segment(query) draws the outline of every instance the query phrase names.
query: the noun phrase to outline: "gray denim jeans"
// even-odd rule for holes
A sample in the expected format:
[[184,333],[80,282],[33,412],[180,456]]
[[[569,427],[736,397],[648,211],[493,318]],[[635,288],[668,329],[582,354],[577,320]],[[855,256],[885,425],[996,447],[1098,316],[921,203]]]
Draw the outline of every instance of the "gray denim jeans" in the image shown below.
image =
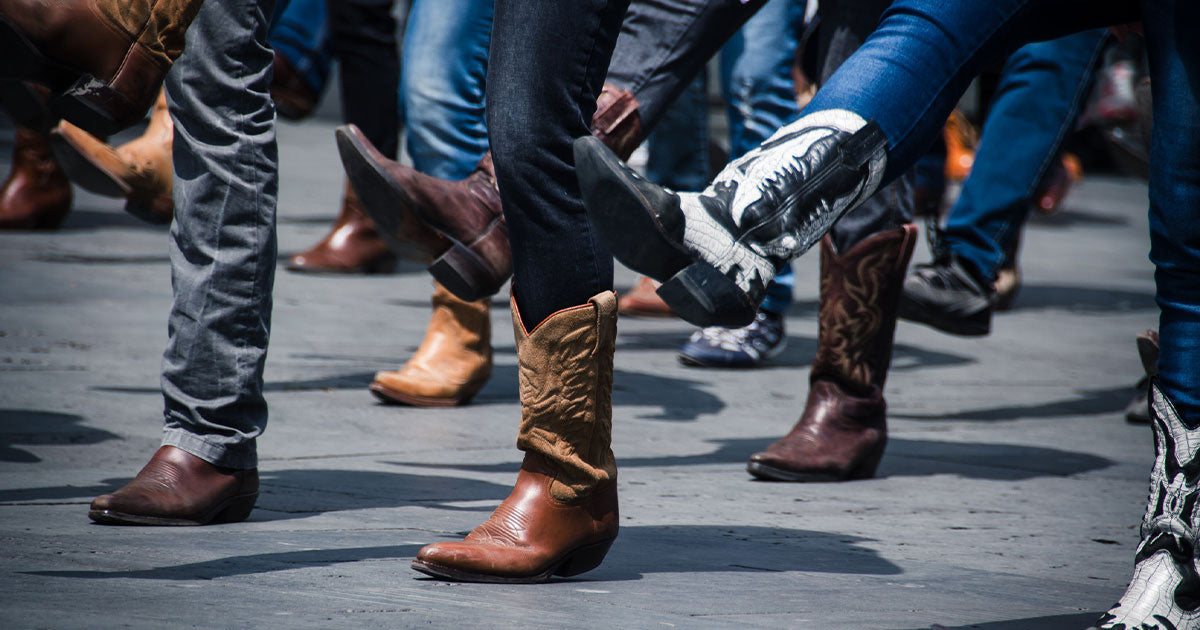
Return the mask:
[[169,342],[163,357],[161,383],[165,404],[164,444],[176,446],[209,462],[231,468],[257,467],[256,439],[267,423],[267,406],[263,396],[263,371],[269,335],[276,256],[275,216],[278,181],[274,106],[268,92],[273,54],[266,42],[269,21],[275,0],[207,0],[187,34],[186,51],[167,76],[166,91],[175,127],[173,152],[175,218],[169,235],[174,301],[169,318]]

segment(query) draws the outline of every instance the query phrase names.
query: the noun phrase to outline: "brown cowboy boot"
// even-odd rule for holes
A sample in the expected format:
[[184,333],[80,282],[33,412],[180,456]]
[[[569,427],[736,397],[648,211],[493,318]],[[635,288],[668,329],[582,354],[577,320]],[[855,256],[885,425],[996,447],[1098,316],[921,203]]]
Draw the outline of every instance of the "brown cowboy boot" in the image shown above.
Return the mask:
[[17,126],[11,172],[0,190],[0,230],[27,229],[53,230],[59,227],[65,219],[71,208],[73,193],[67,177],[51,152],[48,136]]
[[329,233],[320,241],[308,250],[290,257],[285,267],[290,271],[327,273],[389,273],[395,269],[397,259],[380,237],[375,225],[362,210],[362,205],[351,187],[347,182],[340,212]]
[[91,504],[88,518],[104,524],[143,525],[198,525],[243,521],[250,515],[257,497],[259,482],[257,469],[241,470],[229,469],[216,466],[173,446],[162,446],[134,479],[115,492],[97,497]]
[[818,351],[810,372],[810,390],[804,413],[789,433],[749,459],[748,470],[756,478],[783,481],[833,481],[872,478],[883,454],[886,441],[886,403],[882,392],[890,363],[899,295],[917,237],[916,227],[911,224],[872,235],[839,257],[828,235],[821,242],[821,272]]
[[[433,257],[437,260],[428,268],[433,277],[462,300],[475,301],[495,294],[511,276],[511,256],[490,152],[467,178],[454,182],[428,176],[385,157],[377,151],[358,129],[351,125],[337,130],[339,152],[348,176],[364,203],[364,209],[376,222],[389,245],[401,240],[414,223],[422,224],[445,236],[449,243]],[[592,120],[592,132],[622,156],[628,157],[643,138],[636,100],[630,92],[606,85],[597,101],[597,110]]]
[[517,446],[526,453],[513,491],[486,522],[474,529],[463,541],[431,544],[421,549],[412,565],[417,571],[445,579],[482,582],[542,582],[554,575],[573,576],[599,566],[618,532],[618,512],[615,461],[611,449],[611,401],[616,312],[616,295],[608,291],[594,296],[588,304],[557,311],[528,333],[514,301],[512,309],[518,356],[522,416]]
[[425,407],[439,407],[465,404],[483,387],[491,374],[493,354],[490,339],[490,300],[467,302],[458,299],[440,284],[436,284],[432,298],[433,312],[424,340],[416,352],[399,371],[381,371],[376,374],[370,389],[381,401]]
[[58,0],[52,3],[38,0],[0,0],[0,77],[19,78],[43,84],[51,89],[50,109],[96,136],[106,137],[141,120],[154,101],[168,70],[184,49],[186,31],[204,0]]
[[126,199],[126,211],[144,221],[156,224],[169,223],[173,217],[173,165],[172,161],[173,127],[164,92],[160,91],[147,127],[141,136],[115,148],[77,126],[65,121],[51,134],[51,140],[56,154],[72,181],[89,191],[101,195]]

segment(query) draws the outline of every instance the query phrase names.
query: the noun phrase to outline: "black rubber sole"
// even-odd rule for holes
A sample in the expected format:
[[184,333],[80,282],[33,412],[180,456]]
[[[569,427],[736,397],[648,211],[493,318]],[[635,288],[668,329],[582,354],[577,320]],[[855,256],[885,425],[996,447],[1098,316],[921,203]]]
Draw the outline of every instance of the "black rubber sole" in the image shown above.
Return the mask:
[[551,563],[546,570],[533,575],[519,576],[496,575],[476,573],[424,562],[414,558],[411,566],[414,570],[433,577],[450,581],[509,584],[524,584],[543,583],[555,576],[569,577],[581,574],[594,569],[602,563],[615,537],[603,541],[579,547],[567,553],[560,559]]

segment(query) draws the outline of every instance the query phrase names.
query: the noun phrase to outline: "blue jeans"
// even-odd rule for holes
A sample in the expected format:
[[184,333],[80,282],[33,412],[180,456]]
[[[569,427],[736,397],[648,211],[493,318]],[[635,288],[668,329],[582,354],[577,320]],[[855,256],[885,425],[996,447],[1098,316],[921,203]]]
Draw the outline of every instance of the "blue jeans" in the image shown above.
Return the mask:
[[485,79],[492,26],[493,0],[415,0],[409,16],[404,38],[400,96],[407,120],[407,148],[416,170],[441,179],[461,179],[470,173],[488,149],[488,138],[485,120]]
[[1157,301],[1161,309],[1160,328],[1159,385],[1175,404],[1183,422],[1191,428],[1200,426],[1200,275],[1200,108],[1193,86],[1200,85],[1200,5],[1190,0],[1144,0],[1139,3],[1109,0],[994,0],[988,3],[948,3],[931,0],[898,0],[886,14],[879,28],[825,86],[805,111],[845,108],[877,123],[888,138],[887,176],[892,177],[912,165],[931,142],[972,77],[984,67],[1010,54],[1026,42],[1052,39],[1090,28],[1141,20],[1146,31],[1154,105],[1149,192],[1151,246],[1150,259],[1156,266]]
[[1107,39],[1103,30],[1090,30],[1047,42],[1024,45],[1006,61],[986,120],[970,177],[964,182],[961,193],[949,214],[941,240],[941,253],[953,254],[989,284],[993,282],[1017,240],[1039,186],[1058,156],[1063,141],[1074,126],[1077,116],[1089,93],[1096,63]]
[[325,0],[290,0],[274,22],[268,38],[270,45],[291,63],[313,92],[319,94],[324,88],[330,68],[332,54],[329,44],[329,31],[327,25]]
[[174,301],[168,323],[168,345],[163,357],[161,382],[165,405],[164,444],[175,446],[212,463],[233,468],[256,467],[256,441],[267,423],[267,406],[263,396],[263,372],[269,335],[276,256],[275,210],[278,183],[273,104],[268,92],[273,54],[267,43],[267,24],[274,0],[207,0],[187,33],[186,51],[175,64],[166,81],[166,92],[175,127],[173,149],[175,217],[169,237]]

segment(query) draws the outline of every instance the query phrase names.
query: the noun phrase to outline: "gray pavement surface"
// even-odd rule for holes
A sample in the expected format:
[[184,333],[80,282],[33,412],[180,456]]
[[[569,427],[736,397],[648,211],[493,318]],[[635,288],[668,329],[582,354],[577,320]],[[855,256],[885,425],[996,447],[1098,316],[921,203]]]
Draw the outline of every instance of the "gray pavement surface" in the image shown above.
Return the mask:
[[[484,519],[510,489],[521,454],[513,447],[519,414],[511,323],[504,295],[493,302],[496,373],[472,405],[455,409],[429,410],[378,405],[366,389],[374,371],[398,367],[420,343],[427,319],[430,278],[416,266],[388,276],[346,277],[278,273],[272,346],[266,376],[272,422],[260,444],[263,490],[247,523],[184,529],[95,526],[85,518],[88,500],[129,480],[158,445],[161,414],[158,369],[170,299],[166,232],[124,215],[119,202],[78,192],[74,212],[61,232],[0,234],[0,628],[300,628],[361,627],[783,628],[1040,630],[1085,627],[1118,597],[1128,579],[1153,449],[1148,427],[1126,425],[1121,413],[1140,374],[1132,336],[1156,323],[1143,185],[1129,179],[1089,178],[1073,193],[1060,214],[1031,223],[1021,257],[1025,281],[1013,311],[997,315],[992,336],[967,341],[901,322],[888,389],[891,438],[878,479],[842,484],[777,484],[751,481],[744,469],[747,457],[789,429],[803,405],[816,334],[817,255],[798,260],[797,303],[788,319],[788,349],[766,368],[752,371],[701,370],[680,366],[674,352],[692,330],[684,322],[622,318],[616,360],[614,448],[620,465],[621,535],[601,568],[573,579],[532,586],[450,584],[425,578],[408,567],[420,545],[459,537]],[[278,220],[281,256],[306,248],[324,234],[336,211],[342,181],[330,121],[280,126],[282,186]],[[0,161],[10,155],[11,135],[0,129]],[[617,288],[631,287],[636,276],[621,269]]]

